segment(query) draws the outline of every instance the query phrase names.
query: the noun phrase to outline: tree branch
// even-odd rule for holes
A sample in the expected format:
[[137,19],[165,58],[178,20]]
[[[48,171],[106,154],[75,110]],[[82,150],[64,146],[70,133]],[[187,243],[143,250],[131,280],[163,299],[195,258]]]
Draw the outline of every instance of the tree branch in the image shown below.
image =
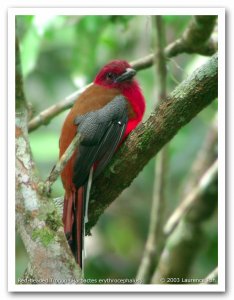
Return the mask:
[[40,185],[39,189],[40,193],[50,195],[51,191],[51,187],[53,183],[57,180],[64,168],[67,163],[74,153],[78,147],[81,141],[81,137],[79,133],[77,133],[71,143],[66,150],[59,160],[58,160],[56,164],[52,170],[49,176],[46,180],[45,183],[41,182]]
[[[153,283],[161,283],[161,278],[186,278],[200,247],[204,244],[204,235],[201,227],[202,223],[210,217],[214,211],[217,205],[217,181],[213,180],[207,187],[202,196],[198,197],[195,204],[183,219],[181,219],[178,225],[173,232],[169,236],[162,254],[159,263],[152,280]],[[186,197],[198,184],[201,177],[207,171],[217,158],[217,119],[215,116],[215,121],[212,125],[199,152],[193,164],[189,175],[187,176],[186,185],[182,194]]]
[[[173,138],[180,128],[186,124],[217,97],[218,80],[218,57],[216,53],[209,61],[199,68],[186,80],[182,82],[154,112],[145,123],[138,126],[135,131],[131,133],[124,144],[114,156],[111,162],[103,174],[94,181],[91,193],[89,211],[89,218],[90,222],[87,225],[88,230],[96,223],[99,217],[107,206],[129,185],[151,158],[155,156],[166,143]],[[125,171],[127,166],[128,172]]]
[[173,213],[170,217],[166,224],[164,228],[164,231],[166,235],[171,234],[172,232],[178,224],[181,219],[189,212],[194,205],[196,205],[196,201],[200,198],[210,185],[212,185],[213,181],[216,180],[218,171],[218,161],[216,160],[213,164],[206,172],[200,180],[197,186],[193,189],[191,191],[187,196],[180,204]]
[[[212,124],[208,132],[203,145],[202,146],[197,155],[197,157],[192,165],[190,172],[183,189],[182,199],[186,197],[191,190],[195,188],[198,184],[200,179],[203,175],[206,170],[208,170],[217,158],[217,146],[218,140],[217,115],[215,115],[214,120],[213,118]],[[199,214],[197,214],[197,217],[199,217]]]
[[197,53],[203,55],[209,56],[214,54],[217,50],[218,46],[217,41],[210,37],[213,31],[216,22],[217,16],[193,16],[188,26],[182,35],[182,37],[178,39],[169,45],[165,50],[166,56],[169,57],[173,57],[181,53]]
[[[165,187],[166,183],[165,178],[166,177],[168,152],[167,151],[167,146],[165,146],[159,153],[155,161],[155,180],[153,193],[152,206],[150,216],[149,231],[143,255],[136,278],[143,283],[150,283],[150,281],[163,248],[164,240],[163,226],[165,205]],[[155,16],[153,19],[156,29],[156,37],[157,39],[155,59],[156,63],[156,71],[158,79],[157,87],[159,91],[158,104],[166,100],[166,82],[167,78],[166,59],[164,54],[165,34],[164,24],[161,16]]]
[[[217,39],[211,36],[215,26],[217,16],[193,16],[188,26],[182,35],[182,37],[174,41],[167,46],[164,51],[167,58],[171,58],[183,53],[187,53],[190,54],[195,53],[207,56],[210,56],[217,52],[218,48],[218,44]],[[149,67],[154,64],[155,54],[150,54],[142,58],[131,63],[137,70],[141,70]]]
[[[38,179],[36,175],[35,165],[32,159],[30,146],[28,139],[28,133],[27,122],[28,117],[25,99],[23,91],[23,87],[18,43],[16,42],[16,227],[27,251],[30,263],[30,271],[26,275],[28,274],[36,280],[46,283],[59,283],[62,279],[64,283],[73,283],[81,278],[81,273],[76,264],[66,240],[63,230],[61,219],[57,212],[52,199],[41,197],[37,191],[37,185]],[[27,281],[25,283],[31,283]]]
[[[212,39],[208,40],[213,30],[217,16],[194,16],[188,27],[180,39],[178,39],[170,44],[165,48],[165,57],[170,58],[182,53],[196,53],[209,56],[213,54],[217,51],[217,42]],[[81,89],[73,93],[64,99],[49,107],[30,120],[28,124],[28,131],[31,132],[36,129],[42,125],[47,125],[54,117],[71,107],[77,99],[80,94],[93,83],[90,83]],[[153,65],[155,60],[155,54],[149,54],[149,55],[134,61],[130,63],[133,68],[138,71],[145,69]],[[198,40],[193,39],[193,33],[195,36]]]
[[31,132],[35,130],[42,125],[47,125],[51,120],[53,118],[61,113],[66,110],[72,107],[72,106],[82,92],[90,86],[93,84],[91,83],[80,89],[68,96],[64,99],[49,107],[43,111],[39,113],[39,114],[29,121],[28,126],[28,131]]

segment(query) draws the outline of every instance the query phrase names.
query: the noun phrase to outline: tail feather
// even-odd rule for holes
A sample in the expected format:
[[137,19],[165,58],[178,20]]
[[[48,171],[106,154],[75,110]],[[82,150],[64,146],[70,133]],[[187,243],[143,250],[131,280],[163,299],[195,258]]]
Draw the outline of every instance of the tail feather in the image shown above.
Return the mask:
[[85,194],[85,205],[84,218],[84,222],[87,223],[88,221],[88,208],[89,204],[90,192],[92,184],[93,177],[94,167],[92,167],[89,174],[88,180],[86,185]]
[[74,219],[73,207],[74,199],[74,193],[72,192],[65,194],[64,202],[63,215],[64,231],[69,243],[69,245],[72,240],[72,230]]
[[83,258],[84,238],[84,221],[83,217],[84,211],[85,188],[84,187],[80,187],[77,192],[76,202],[75,209],[75,234],[74,238],[76,245],[76,250],[75,257],[77,262],[82,269],[83,265]]
[[85,230],[85,225],[88,221],[88,212],[89,196],[92,182],[93,172],[93,168],[91,168],[90,174],[87,183],[83,186],[82,186],[77,189],[65,194],[64,203],[63,215],[64,231],[71,249],[76,261],[82,269],[84,265],[85,246],[84,244]]
[[85,188],[81,186],[77,191],[73,191],[65,194],[64,203],[63,215],[64,231],[65,234],[72,252],[74,256],[76,261],[82,269],[83,262],[82,259],[82,254],[84,242],[84,227],[83,223],[84,217],[83,219],[84,209],[84,202]]

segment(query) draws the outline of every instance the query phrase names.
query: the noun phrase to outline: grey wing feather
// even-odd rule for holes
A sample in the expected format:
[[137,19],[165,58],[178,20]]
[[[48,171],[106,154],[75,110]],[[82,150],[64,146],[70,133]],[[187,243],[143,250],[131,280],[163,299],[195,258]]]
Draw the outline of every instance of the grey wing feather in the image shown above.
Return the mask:
[[101,109],[86,114],[82,116],[78,116],[75,120],[74,124],[78,125],[78,131],[81,135],[82,141],[79,147],[73,170],[73,182],[77,188],[78,188],[86,183],[88,179],[90,170],[94,163],[98,163],[94,173],[94,179],[99,175],[109,162],[123,137],[128,119],[127,112],[127,102],[123,96],[116,96],[114,99]]
[[102,147],[103,153],[100,153],[100,161],[98,156],[98,159],[97,157],[98,163],[98,164],[94,174],[94,179],[102,172],[109,162],[114,154],[124,134],[126,127],[126,121],[125,123],[123,119],[120,125],[120,123],[113,123],[104,140],[103,143]]

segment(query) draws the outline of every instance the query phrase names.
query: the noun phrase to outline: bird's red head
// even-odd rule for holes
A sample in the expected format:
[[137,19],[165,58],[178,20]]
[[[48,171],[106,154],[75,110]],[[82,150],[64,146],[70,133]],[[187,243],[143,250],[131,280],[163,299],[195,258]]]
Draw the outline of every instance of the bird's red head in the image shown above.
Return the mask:
[[134,82],[133,78],[137,72],[133,69],[132,69],[128,62],[123,60],[114,60],[105,65],[97,75],[94,81],[94,83],[100,85],[111,88],[117,88],[121,90],[122,91],[126,89]]

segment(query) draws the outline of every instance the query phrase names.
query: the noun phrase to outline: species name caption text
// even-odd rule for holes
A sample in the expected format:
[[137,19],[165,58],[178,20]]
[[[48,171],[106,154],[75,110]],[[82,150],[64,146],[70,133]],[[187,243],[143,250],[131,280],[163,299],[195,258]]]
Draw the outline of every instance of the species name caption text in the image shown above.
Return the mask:
[[92,278],[84,279],[58,279],[52,278],[42,279],[24,278],[19,278],[17,282],[19,284],[142,284],[141,280],[138,280],[134,278],[130,279],[125,278],[121,279],[115,279],[111,278],[99,279]]

